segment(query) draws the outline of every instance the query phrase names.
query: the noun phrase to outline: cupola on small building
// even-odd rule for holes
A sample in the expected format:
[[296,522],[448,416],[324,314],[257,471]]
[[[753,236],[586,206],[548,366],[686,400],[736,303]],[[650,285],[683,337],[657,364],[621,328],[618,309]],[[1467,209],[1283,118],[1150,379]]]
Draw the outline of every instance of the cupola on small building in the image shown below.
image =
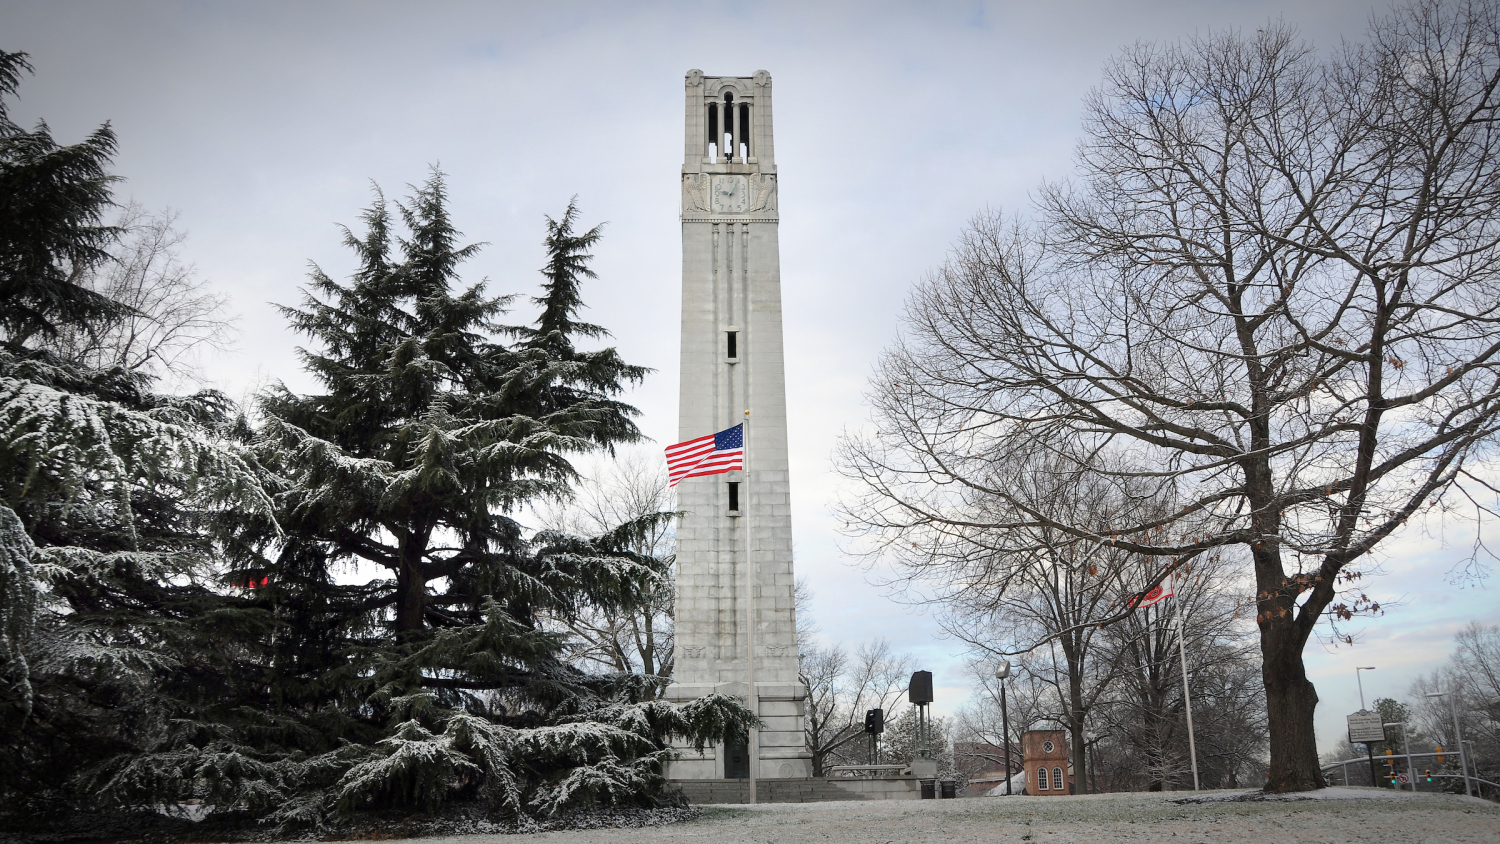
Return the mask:
[[1023,733],[1021,740],[1023,755],[1023,763],[1026,774],[1026,790],[1028,794],[1040,796],[1062,796],[1074,793],[1074,780],[1070,770],[1070,757],[1065,730],[1038,730]]

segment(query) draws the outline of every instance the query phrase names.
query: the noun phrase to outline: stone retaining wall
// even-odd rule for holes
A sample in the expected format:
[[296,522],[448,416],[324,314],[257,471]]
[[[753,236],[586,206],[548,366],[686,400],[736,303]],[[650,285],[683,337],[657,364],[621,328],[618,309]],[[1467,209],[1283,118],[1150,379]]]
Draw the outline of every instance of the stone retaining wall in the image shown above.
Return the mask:
[[[900,799],[920,799],[919,781],[910,777],[890,777],[886,778],[782,778],[757,781],[757,803],[792,803]],[[690,803],[697,805],[714,804],[744,804],[749,802],[748,780],[717,779],[713,780],[670,780],[669,787],[679,789]]]

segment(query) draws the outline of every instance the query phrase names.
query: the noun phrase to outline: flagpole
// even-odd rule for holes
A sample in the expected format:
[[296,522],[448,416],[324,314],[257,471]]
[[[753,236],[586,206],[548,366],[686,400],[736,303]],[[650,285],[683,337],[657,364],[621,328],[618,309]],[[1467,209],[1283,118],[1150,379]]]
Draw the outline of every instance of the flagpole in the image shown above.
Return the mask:
[[[759,712],[757,691],[755,685],[755,608],[754,591],[755,585],[753,551],[753,511],[752,500],[749,421],[751,410],[745,409],[744,414],[742,445],[745,486],[743,500],[746,542],[747,655],[747,669],[748,701],[752,714],[758,719]],[[749,730],[747,745],[749,760],[748,773],[748,802],[753,805],[757,802],[758,730],[752,725]]]
[[[1184,640],[1185,634],[1185,626],[1183,617],[1184,609],[1182,596],[1176,596],[1174,591],[1176,607],[1176,618],[1179,637],[1179,652],[1181,664],[1184,697],[1191,763],[1193,775],[1194,791],[1200,791],[1199,773],[1196,758],[1195,741],[1192,710],[1189,688],[1188,666],[1186,661]],[[1171,576],[1175,579],[1175,574]]]

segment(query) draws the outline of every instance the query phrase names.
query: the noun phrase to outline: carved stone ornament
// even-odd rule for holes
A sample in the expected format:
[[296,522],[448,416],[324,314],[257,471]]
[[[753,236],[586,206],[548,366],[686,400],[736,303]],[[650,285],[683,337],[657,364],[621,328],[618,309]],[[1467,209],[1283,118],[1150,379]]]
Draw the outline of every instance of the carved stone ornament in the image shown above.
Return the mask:
[[750,208],[749,181],[744,175],[713,175],[712,180],[712,211],[716,213],[742,213]]
[[707,174],[694,173],[683,175],[682,208],[684,212],[708,212],[710,205],[708,196],[709,178]]
[[777,190],[776,175],[763,174],[756,177],[754,190],[755,196],[750,211],[777,211]]
[[790,649],[789,646],[781,646],[768,646],[766,650],[768,654],[773,657],[783,657],[787,655]]
[[736,101],[740,101],[750,95],[749,85],[744,81],[735,77],[717,77],[712,79],[705,90],[705,94],[717,100],[722,99],[722,95],[726,91],[734,92]]
[[695,87],[703,84],[704,74],[700,69],[692,69],[687,72],[686,77],[686,85]]
[[700,646],[686,646],[682,648],[684,657],[691,659],[698,659],[703,658],[706,652],[706,647]]

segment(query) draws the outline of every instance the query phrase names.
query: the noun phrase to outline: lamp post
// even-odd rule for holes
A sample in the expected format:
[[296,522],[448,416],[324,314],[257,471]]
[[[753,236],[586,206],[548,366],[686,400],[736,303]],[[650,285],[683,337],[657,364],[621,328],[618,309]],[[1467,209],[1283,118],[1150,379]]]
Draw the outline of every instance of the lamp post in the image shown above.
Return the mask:
[[[1371,742],[1365,742],[1368,756],[1372,787],[1379,787],[1375,764],[1373,758],[1373,751]],[[1360,698],[1361,712],[1367,711],[1362,686],[1362,681],[1360,673],[1365,670],[1376,670],[1376,667],[1356,667],[1356,675]]]
[[1011,763],[1010,740],[1008,724],[1008,709],[1006,701],[1006,680],[1012,671],[1009,661],[1002,660],[996,667],[995,676],[1000,682],[1002,718],[1002,728],[1004,735],[1005,769],[1006,773],[1006,794],[1011,796]]
[[1359,692],[1361,707],[1361,711],[1366,710],[1365,699],[1363,693],[1361,676],[1359,672],[1366,670],[1377,670],[1376,667],[1356,667],[1356,675]]
[[1424,696],[1431,698],[1436,697],[1448,697],[1450,704],[1450,711],[1452,716],[1459,753],[1460,763],[1465,785],[1466,796],[1472,796],[1472,790],[1466,760],[1466,756],[1457,709],[1456,695],[1451,690],[1447,692],[1440,692],[1428,693]]

